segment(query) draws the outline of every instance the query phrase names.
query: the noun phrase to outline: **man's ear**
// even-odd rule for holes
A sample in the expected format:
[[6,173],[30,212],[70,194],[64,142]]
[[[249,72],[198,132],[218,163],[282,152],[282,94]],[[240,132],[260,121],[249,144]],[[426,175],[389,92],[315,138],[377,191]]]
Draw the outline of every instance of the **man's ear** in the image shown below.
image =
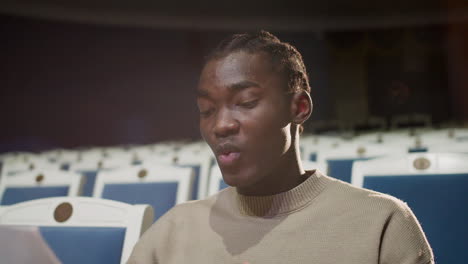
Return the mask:
[[313,108],[313,106],[311,98],[308,92],[303,90],[296,92],[293,95],[291,103],[291,108],[292,122],[295,124],[303,124],[310,116],[312,112]]

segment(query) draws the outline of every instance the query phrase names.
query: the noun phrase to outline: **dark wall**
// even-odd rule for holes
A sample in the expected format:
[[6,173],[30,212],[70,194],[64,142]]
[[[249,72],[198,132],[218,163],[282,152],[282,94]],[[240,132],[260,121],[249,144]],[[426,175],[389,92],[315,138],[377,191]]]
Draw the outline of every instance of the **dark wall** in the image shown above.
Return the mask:
[[[156,29],[90,25],[48,21],[5,16],[0,16],[1,52],[0,75],[0,119],[2,123],[0,134],[0,151],[17,150],[38,150],[53,147],[72,147],[94,145],[112,145],[134,143],[144,144],[164,140],[199,138],[198,117],[194,94],[204,56],[220,40],[232,32],[165,31]],[[306,61],[311,64],[325,59],[319,49],[320,43],[314,34],[296,34],[278,34],[287,41],[293,41],[304,54]],[[324,86],[323,67],[309,67],[316,87]],[[325,114],[330,105],[325,103],[323,109],[316,112]],[[327,96],[325,92],[322,99],[324,103]]]
[[106,145],[126,143],[146,143],[158,140],[195,137],[198,135],[196,110],[192,94],[196,83],[201,54],[198,48],[198,38],[189,33],[157,31],[145,29],[107,27],[39,21],[7,17],[1,17],[2,31],[2,40],[1,44],[2,58],[0,77],[1,92],[0,113],[3,126],[0,136],[0,141],[3,146],[28,141],[39,141],[43,144],[55,146],[71,147],[85,145]]
[[[143,144],[166,140],[185,139],[199,139],[198,116],[194,94],[204,57],[221,39],[234,32],[222,31],[169,30],[116,26],[91,25],[0,15],[0,152],[15,150],[41,150],[55,147],[104,146],[135,143]],[[371,116],[386,116],[416,112],[429,114],[438,122],[453,119],[468,119],[466,91],[466,53],[466,27],[425,26],[421,28],[347,31],[343,32],[273,32],[281,39],[295,45],[302,54],[309,74],[315,110],[305,128],[312,129],[316,120],[338,120],[344,122],[356,122]],[[403,103],[393,96],[408,93]]]

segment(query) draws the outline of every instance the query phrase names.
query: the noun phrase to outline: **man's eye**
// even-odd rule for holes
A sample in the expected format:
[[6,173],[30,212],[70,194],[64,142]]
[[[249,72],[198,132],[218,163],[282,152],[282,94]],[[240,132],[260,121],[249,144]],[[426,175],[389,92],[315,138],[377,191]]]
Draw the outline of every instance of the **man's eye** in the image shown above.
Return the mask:
[[258,101],[259,100],[250,100],[252,101],[247,101],[237,104],[240,106],[244,108],[253,108],[257,105]]
[[200,111],[200,116],[203,117],[208,117],[213,112],[213,108],[211,108],[206,110]]

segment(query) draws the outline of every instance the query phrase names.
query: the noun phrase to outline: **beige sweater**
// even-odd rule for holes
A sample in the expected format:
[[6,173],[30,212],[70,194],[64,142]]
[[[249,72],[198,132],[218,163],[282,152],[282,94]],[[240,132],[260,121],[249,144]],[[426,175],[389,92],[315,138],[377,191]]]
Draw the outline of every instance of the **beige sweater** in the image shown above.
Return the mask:
[[147,264],[154,263],[167,264],[184,263],[203,264],[216,263],[283,264],[287,263],[348,264],[384,263],[393,264],[433,263],[432,251],[419,224],[414,215],[407,205],[394,197],[358,188],[324,175],[317,171],[304,182],[292,190],[277,195],[262,197],[243,196],[237,193],[235,188],[230,187],[205,200],[195,201],[176,206],[162,217],[145,233],[136,245],[128,263]]

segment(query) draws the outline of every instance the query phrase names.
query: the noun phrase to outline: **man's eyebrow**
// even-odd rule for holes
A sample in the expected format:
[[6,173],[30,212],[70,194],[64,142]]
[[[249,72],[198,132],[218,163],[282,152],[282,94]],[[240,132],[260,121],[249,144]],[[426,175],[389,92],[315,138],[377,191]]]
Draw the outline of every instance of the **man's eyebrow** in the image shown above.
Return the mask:
[[230,90],[235,91],[233,92],[238,92],[247,88],[254,87],[260,87],[260,85],[256,83],[251,81],[246,80],[244,81],[243,81],[229,85],[228,88]]
[[[244,81],[240,81],[240,82],[228,85],[227,88],[232,92],[238,92],[251,87],[261,87],[260,85],[256,83],[251,81],[246,80]],[[207,91],[203,89],[197,89],[197,97],[203,97],[208,98],[210,97],[210,93]]]

